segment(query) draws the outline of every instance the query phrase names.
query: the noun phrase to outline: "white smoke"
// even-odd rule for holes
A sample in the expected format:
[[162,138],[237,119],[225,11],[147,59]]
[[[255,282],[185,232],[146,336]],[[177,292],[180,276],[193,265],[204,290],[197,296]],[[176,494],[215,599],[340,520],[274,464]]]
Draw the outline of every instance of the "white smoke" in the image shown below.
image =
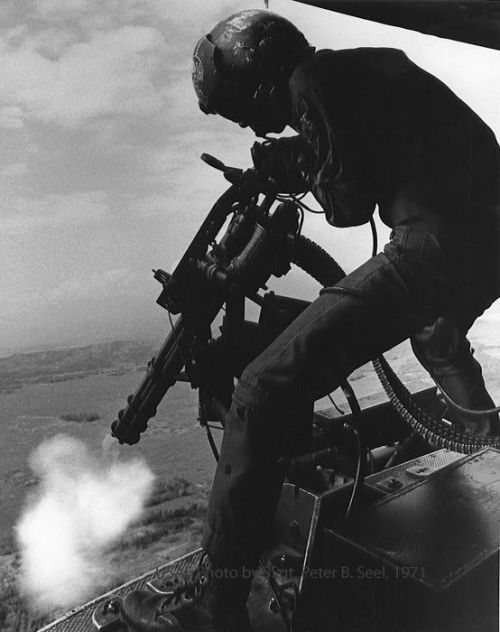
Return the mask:
[[48,610],[54,607],[71,607],[91,596],[97,587],[102,586],[111,573],[102,560],[103,553],[143,511],[144,503],[152,488],[154,476],[144,461],[137,459],[120,462],[105,443],[102,450],[93,455],[81,440],[59,435],[37,447],[30,457],[30,465],[41,480],[36,493],[31,499],[16,527],[17,536],[22,556],[21,577],[21,590],[39,610]]

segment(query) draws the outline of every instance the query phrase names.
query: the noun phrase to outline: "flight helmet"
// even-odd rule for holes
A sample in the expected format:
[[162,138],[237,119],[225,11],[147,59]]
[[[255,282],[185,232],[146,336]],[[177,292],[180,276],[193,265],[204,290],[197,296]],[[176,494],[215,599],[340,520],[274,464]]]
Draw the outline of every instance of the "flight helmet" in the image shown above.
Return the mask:
[[[272,12],[263,10],[245,10],[233,15],[217,24],[212,31],[200,39],[195,48],[193,60],[193,82],[201,110],[207,114],[218,114],[244,126],[249,125],[256,131],[261,128],[284,127],[287,122],[285,112],[280,112],[276,102],[280,93],[286,92],[288,79],[295,67],[314,52],[304,36],[290,21]],[[276,128],[263,131],[282,131]]]

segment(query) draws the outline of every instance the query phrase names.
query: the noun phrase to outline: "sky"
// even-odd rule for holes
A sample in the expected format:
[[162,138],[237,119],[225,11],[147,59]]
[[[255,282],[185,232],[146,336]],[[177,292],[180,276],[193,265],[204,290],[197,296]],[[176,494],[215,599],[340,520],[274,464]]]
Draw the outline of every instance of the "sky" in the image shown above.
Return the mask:
[[[201,114],[191,84],[191,56],[196,41],[224,17],[245,8],[264,8],[264,2],[180,0],[2,0],[0,7],[0,123],[2,142],[0,148],[0,351],[94,342],[107,339],[163,337],[169,327],[165,312],[155,302],[161,288],[152,278],[151,268],[171,270],[215,200],[227,188],[224,179],[198,159],[204,150],[235,166],[250,166],[250,148],[255,139],[252,133],[218,117]],[[270,9],[291,19],[317,48],[351,48],[361,46],[390,46],[404,49],[414,61],[442,79],[500,135],[500,52],[414,33],[320,10],[287,0],[270,0]],[[326,247],[348,271],[370,256],[370,228],[331,229],[320,216],[307,217],[303,231]],[[382,243],[388,231],[380,228]]]

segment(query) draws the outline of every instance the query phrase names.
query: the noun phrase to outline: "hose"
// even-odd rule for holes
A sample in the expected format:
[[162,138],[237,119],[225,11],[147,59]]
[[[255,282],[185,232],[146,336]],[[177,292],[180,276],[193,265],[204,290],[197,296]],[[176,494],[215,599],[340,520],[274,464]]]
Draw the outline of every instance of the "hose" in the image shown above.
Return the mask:
[[333,258],[333,257],[320,246],[303,235],[298,235],[295,240],[294,249],[291,259],[291,262],[298,266],[315,280],[323,287],[334,285],[346,275],[341,267]]

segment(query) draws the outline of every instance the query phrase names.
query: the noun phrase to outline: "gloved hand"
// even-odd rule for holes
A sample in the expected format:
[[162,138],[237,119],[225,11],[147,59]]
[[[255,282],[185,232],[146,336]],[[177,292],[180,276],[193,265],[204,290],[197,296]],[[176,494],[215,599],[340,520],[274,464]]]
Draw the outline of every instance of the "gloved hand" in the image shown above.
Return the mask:
[[264,179],[270,178],[275,181],[280,192],[293,193],[300,193],[310,190],[308,179],[310,170],[310,150],[300,135],[295,136],[269,140],[254,143],[251,150],[252,159],[257,173]]

